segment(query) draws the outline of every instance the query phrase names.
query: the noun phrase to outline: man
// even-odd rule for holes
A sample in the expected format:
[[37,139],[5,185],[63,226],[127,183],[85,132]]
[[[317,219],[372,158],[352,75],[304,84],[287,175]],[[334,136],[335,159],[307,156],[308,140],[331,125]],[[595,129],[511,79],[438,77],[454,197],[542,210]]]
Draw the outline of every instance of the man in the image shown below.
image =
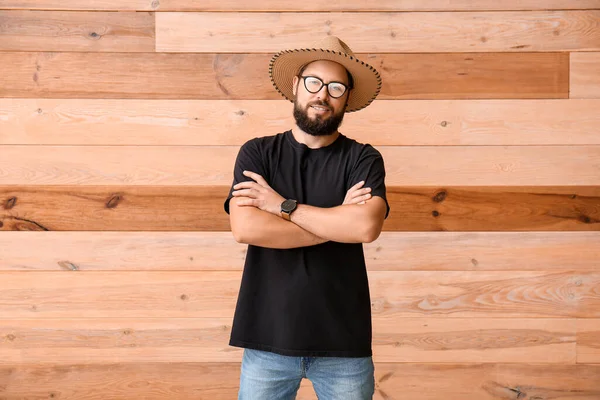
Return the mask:
[[236,241],[249,245],[230,338],[230,345],[244,348],[241,371],[239,399],[281,400],[294,399],[302,378],[310,379],[319,399],[370,400],[374,392],[374,372],[371,343],[372,338],[370,296],[362,244],[377,239],[389,210],[386,198],[384,163],[380,153],[372,147],[348,138],[337,131],[345,112],[357,111],[369,105],[380,91],[381,79],[374,68],[357,59],[345,43],[334,37],[328,37],[314,48],[282,51],[271,59],[270,75],[275,88],[294,104],[295,128],[277,135],[251,139],[241,147],[234,169],[234,181],[225,205]]

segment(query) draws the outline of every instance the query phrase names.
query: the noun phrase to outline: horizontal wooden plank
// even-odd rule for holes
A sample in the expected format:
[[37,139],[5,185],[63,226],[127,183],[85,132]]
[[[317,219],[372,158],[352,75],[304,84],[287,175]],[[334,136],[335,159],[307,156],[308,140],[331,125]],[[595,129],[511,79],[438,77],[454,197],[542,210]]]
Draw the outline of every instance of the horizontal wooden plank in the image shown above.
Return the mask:
[[[49,364],[21,363],[11,366],[0,366],[0,382],[6,382],[4,395],[8,399],[44,400],[56,396],[66,400],[101,400],[105,399],[126,400],[133,398],[142,398],[146,400],[162,400],[166,398],[177,400],[196,398],[218,400],[229,400],[236,397],[239,385],[240,363],[177,363],[119,363],[59,365]],[[463,400],[467,398],[482,400],[530,399],[597,400],[600,395],[600,365],[504,364],[431,364],[409,363],[375,363],[375,400],[439,400]],[[297,400],[317,400],[307,380],[303,380]]]
[[[110,317],[133,318],[164,317],[221,317],[233,314],[241,277],[240,271],[183,271],[176,273],[169,271],[103,272],[46,271],[12,272],[0,272],[0,302],[3,306],[3,318],[75,318],[80,316],[106,318]],[[369,271],[373,315],[385,317],[425,317],[442,316],[450,318],[486,317],[517,318],[600,318],[599,272],[572,271]]]
[[[235,242],[229,232],[0,232],[0,270],[11,271],[52,271],[69,270],[92,271],[133,271],[137,270],[158,271],[230,270],[239,270],[243,268],[247,246]],[[515,270],[552,270],[591,271],[600,269],[600,233],[596,232],[411,232],[383,232],[375,242],[363,245],[368,270],[424,270],[474,271]]]
[[[260,133],[267,134],[285,131],[294,125],[291,103],[276,100],[182,100],[84,99],[6,99],[0,99],[0,144],[37,145],[240,145]],[[341,130],[344,134],[361,142],[376,145],[430,145],[441,146],[466,145],[600,145],[600,135],[596,134],[600,121],[600,99],[557,99],[546,100],[376,100],[366,109],[345,116]]]
[[[239,150],[238,146],[20,146],[0,146],[0,185],[131,185],[135,186],[152,185],[190,186],[199,185],[231,186],[235,159]],[[387,186],[422,187],[463,186],[600,186],[600,145],[586,146],[452,146],[377,146],[385,162]]]
[[577,363],[600,363],[600,320],[594,319],[582,319],[576,321],[577,327]]
[[331,35],[340,37],[356,52],[406,53],[461,52],[586,51],[600,51],[600,31],[598,25],[600,10],[581,11],[544,11],[466,12],[363,13],[359,12],[347,13],[332,12],[324,13],[234,13],[212,12],[162,12],[156,14],[156,50],[162,52],[273,52],[290,48],[310,48],[324,36]]
[[576,334],[576,319],[543,319],[475,318],[465,319],[443,318],[386,318],[377,316],[373,321],[373,352],[374,360],[382,362],[429,362],[433,363],[458,362],[484,362],[557,363],[574,364],[576,360],[575,354]]
[[327,11],[475,11],[530,10],[595,9],[600,8],[600,2],[596,0],[546,0],[542,3],[537,0],[505,0],[501,2],[490,0],[479,0],[475,2],[468,0],[454,0],[450,3],[446,0],[404,0],[400,2],[396,0],[381,0],[375,3],[369,3],[359,0],[347,0],[343,2],[333,2],[325,0],[311,0],[303,2],[291,2],[283,0],[250,0],[243,2],[232,0],[137,0],[125,2],[118,0],[96,0],[92,2],[85,0],[45,0],[41,3],[37,0],[5,0],[0,5],[0,9],[34,9],[57,10],[111,10],[168,11]]
[[579,54],[575,53],[571,54],[570,67],[570,98],[600,98],[600,52],[594,53],[583,53]]
[[[229,217],[224,210],[224,202],[230,190],[228,186],[20,186],[0,186],[0,230],[109,231],[230,231]],[[570,231],[600,230],[600,186],[523,187],[421,187],[387,186],[387,197],[391,212],[383,226],[384,231]]]
[[[268,76],[269,54],[197,54],[141,53],[0,52],[0,97],[23,98],[95,98],[178,99],[202,99],[206,100],[227,99],[282,100],[282,96],[275,90]],[[569,53],[542,53],[403,54],[365,54],[359,55],[381,71],[383,84],[379,99],[486,99],[567,98],[569,89]]]
[[[4,343],[0,348],[0,364],[11,365],[18,363],[52,363],[56,364],[142,362],[240,362],[242,349],[228,346],[231,329],[231,317],[225,318],[136,319],[74,319],[2,320]],[[484,318],[475,319],[395,318],[375,318],[373,322],[373,352],[375,362],[469,362],[560,363],[575,364],[576,346],[576,319],[502,319]]]
[[0,11],[0,51],[79,51],[102,52],[153,52],[155,48],[155,19],[153,13],[131,12],[33,11],[28,10]]

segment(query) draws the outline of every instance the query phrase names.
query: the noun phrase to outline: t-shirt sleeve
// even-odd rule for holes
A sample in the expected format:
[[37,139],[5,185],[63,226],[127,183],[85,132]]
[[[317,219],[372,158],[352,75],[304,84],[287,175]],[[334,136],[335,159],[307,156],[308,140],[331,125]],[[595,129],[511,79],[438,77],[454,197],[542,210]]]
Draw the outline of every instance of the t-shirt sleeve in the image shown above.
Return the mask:
[[346,190],[348,190],[360,181],[365,181],[364,188],[371,188],[371,195],[381,197],[384,199],[387,208],[385,218],[389,216],[390,207],[386,197],[385,174],[384,162],[381,153],[370,145],[366,145],[361,153],[355,166],[351,172],[349,181]]
[[228,196],[224,203],[224,211],[229,214],[230,211],[229,204],[232,197],[233,187],[238,183],[246,181],[254,181],[249,177],[243,175],[243,171],[247,170],[257,173],[267,180],[268,180],[262,159],[261,152],[256,138],[245,143],[240,149],[236,158],[233,174],[233,182],[230,188]]

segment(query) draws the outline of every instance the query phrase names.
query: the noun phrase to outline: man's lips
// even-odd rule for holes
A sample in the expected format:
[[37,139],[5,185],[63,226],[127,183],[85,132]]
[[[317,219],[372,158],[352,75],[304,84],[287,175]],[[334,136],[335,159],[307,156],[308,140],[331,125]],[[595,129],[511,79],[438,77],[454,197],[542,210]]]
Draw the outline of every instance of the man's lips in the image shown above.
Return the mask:
[[309,106],[318,112],[324,112],[331,111],[331,109],[329,107],[317,104],[314,104]]

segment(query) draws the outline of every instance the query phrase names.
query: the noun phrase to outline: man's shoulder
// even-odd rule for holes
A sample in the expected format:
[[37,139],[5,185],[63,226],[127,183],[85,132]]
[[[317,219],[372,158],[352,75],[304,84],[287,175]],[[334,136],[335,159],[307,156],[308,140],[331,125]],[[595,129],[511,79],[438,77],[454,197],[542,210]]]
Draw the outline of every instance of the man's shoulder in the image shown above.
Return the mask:
[[279,142],[284,138],[285,132],[275,134],[255,137],[247,140],[243,145],[245,147],[249,146],[262,148],[271,146]]
[[380,152],[373,146],[369,143],[363,143],[356,140],[350,137],[344,136],[344,141],[346,149],[352,151],[350,152],[355,153],[358,155],[363,155],[367,154],[380,155]]

